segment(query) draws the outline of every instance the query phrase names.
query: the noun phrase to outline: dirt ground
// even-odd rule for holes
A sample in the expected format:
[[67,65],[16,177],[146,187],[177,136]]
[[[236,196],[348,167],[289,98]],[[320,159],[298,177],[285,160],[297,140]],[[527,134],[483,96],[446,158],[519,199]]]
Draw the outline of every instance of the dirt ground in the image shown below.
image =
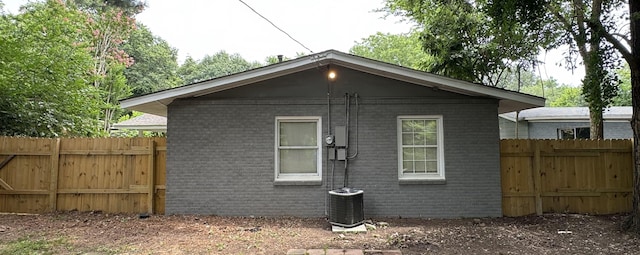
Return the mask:
[[287,250],[297,248],[333,249],[352,248],[365,250],[366,255],[382,249],[400,249],[403,254],[640,254],[640,236],[619,231],[619,226],[624,217],[619,215],[599,216],[556,214],[510,218],[459,219],[441,220],[419,219],[371,219],[376,228],[365,233],[333,234],[326,219],[316,218],[255,218],[204,216],[169,216],[153,215],[148,218],[142,218],[137,215],[69,212],[39,215],[0,214],[0,254],[20,253],[59,254],[285,254]]

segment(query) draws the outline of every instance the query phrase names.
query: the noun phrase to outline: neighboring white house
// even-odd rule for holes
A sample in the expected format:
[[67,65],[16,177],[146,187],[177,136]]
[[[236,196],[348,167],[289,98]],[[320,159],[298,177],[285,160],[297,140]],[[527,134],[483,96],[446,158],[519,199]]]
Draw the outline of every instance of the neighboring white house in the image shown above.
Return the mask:
[[[522,139],[588,139],[590,134],[589,111],[587,107],[542,107],[520,111],[517,115],[517,129],[516,126],[516,112],[503,113],[499,115],[500,139],[511,139],[515,138]],[[611,107],[606,109],[603,114],[604,122],[604,139],[630,139],[633,135],[630,123],[632,112],[632,107],[628,106],[622,107]]]
[[145,113],[141,115],[118,123],[113,124],[111,128],[111,134],[116,133],[121,130],[134,130],[138,131],[138,136],[142,137],[144,131],[159,132],[167,132],[167,121],[166,117]]

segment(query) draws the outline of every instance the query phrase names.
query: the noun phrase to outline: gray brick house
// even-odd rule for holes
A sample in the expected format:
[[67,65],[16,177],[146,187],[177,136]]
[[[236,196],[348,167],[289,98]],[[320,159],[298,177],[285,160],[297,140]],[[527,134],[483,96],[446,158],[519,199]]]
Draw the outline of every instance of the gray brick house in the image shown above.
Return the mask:
[[346,186],[364,190],[364,212],[366,216],[437,217],[441,218],[464,217],[501,216],[501,200],[498,114],[545,105],[543,98],[466,82],[330,50],[297,59],[122,101],[121,107],[168,117],[166,213],[171,214],[206,214],[248,216],[327,216],[329,189]]

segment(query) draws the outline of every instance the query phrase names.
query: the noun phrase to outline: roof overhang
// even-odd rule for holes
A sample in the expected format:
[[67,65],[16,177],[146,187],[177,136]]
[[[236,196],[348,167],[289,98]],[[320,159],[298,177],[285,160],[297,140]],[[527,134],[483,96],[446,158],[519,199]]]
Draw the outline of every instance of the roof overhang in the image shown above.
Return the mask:
[[498,112],[503,113],[537,107],[544,106],[544,98],[463,81],[429,73],[352,55],[333,50],[327,51],[247,71],[175,88],[123,100],[120,103],[123,108],[167,117],[167,106],[176,99],[198,97],[262,81],[279,77],[309,69],[330,65],[337,65],[380,76],[470,96],[496,98],[499,102]]
[[[539,122],[588,122],[590,119],[589,111],[588,107],[539,107],[541,108],[530,109],[519,112],[518,117],[518,121]],[[614,106],[605,109],[603,112],[603,120],[609,122],[627,122],[631,120],[632,116],[632,108],[629,106]],[[508,113],[500,114],[499,116],[510,121],[515,122],[516,120],[516,112],[510,112]]]
[[112,130],[122,130],[126,129],[127,130],[140,130],[145,131],[162,132],[166,132],[167,130],[167,126],[165,125],[118,125],[114,124],[112,127]]

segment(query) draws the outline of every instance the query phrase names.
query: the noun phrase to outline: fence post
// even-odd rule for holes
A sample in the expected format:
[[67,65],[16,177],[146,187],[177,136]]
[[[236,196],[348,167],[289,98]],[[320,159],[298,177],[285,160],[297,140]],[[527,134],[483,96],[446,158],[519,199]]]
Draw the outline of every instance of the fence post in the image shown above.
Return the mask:
[[155,175],[155,142],[152,138],[148,138],[150,142],[149,143],[149,147],[148,170],[148,198],[147,196],[148,212],[149,214],[153,214],[154,210],[154,203],[155,185],[154,181]]
[[538,140],[533,140],[533,147],[534,153],[533,162],[533,179],[535,199],[535,206],[537,215],[542,215],[543,211],[542,209],[541,188],[541,168],[540,170],[541,162],[541,155]]
[[52,147],[51,155],[51,159],[50,163],[51,165],[50,174],[49,197],[49,210],[54,213],[57,209],[57,201],[58,181],[59,169],[60,147],[60,139],[56,138],[51,140],[51,149]]

